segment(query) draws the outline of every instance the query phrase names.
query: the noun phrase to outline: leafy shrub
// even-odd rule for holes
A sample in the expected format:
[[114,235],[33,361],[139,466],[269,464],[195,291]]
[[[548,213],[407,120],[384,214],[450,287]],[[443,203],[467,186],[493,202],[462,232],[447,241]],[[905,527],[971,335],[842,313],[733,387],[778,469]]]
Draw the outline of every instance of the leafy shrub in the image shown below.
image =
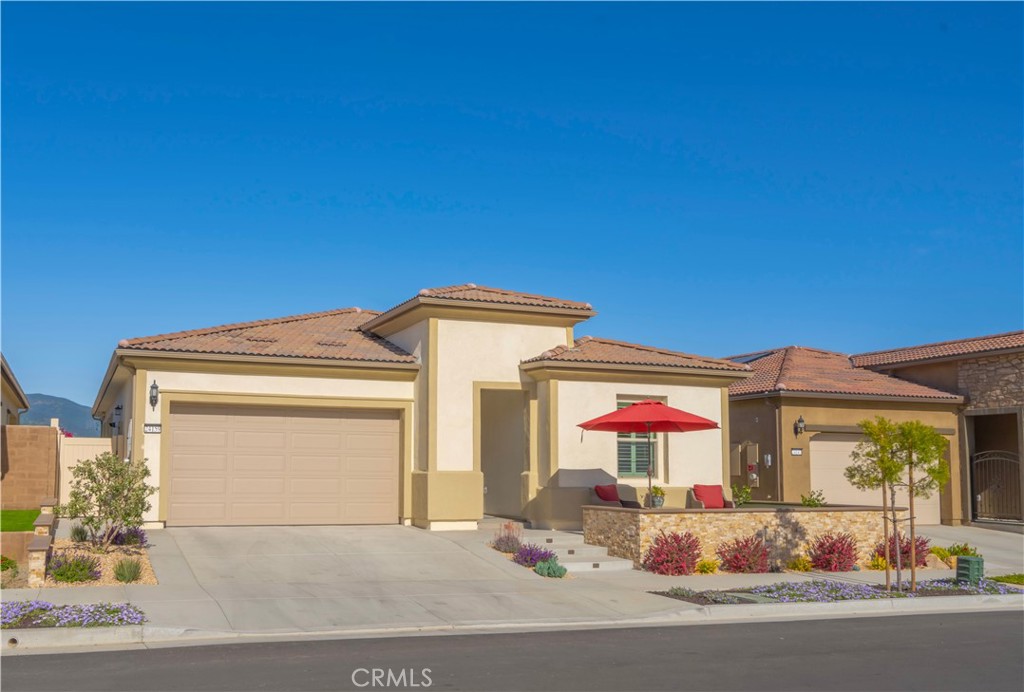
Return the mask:
[[787,569],[794,571],[803,572],[811,571],[813,564],[809,558],[801,555],[791,560],[787,563]]
[[507,553],[516,553],[522,545],[522,529],[521,525],[515,522],[505,522],[496,533],[492,542],[492,546],[500,552]]
[[947,550],[950,556],[959,556],[982,557],[979,553],[976,548],[966,543],[952,544]]
[[[915,542],[915,551],[916,565],[922,567],[926,565],[930,547],[930,541],[922,536],[917,536]],[[901,567],[910,568],[910,552],[911,544],[909,536],[900,534],[900,561]],[[896,566],[896,535],[889,535],[889,544],[890,566]],[[880,541],[875,547],[872,555],[884,559],[885,551],[885,541]]]
[[873,555],[868,564],[868,568],[872,570],[884,570],[887,568],[888,564],[884,556],[882,555]]
[[527,567],[535,567],[537,563],[555,558],[556,556],[554,552],[543,548],[534,544],[526,543],[521,546],[516,552],[513,561],[520,565]]
[[535,572],[540,576],[552,578],[562,578],[567,574],[567,569],[558,563],[557,556],[547,560],[542,560],[535,565]]
[[71,540],[78,543],[87,542],[89,539],[89,534],[87,529],[78,523],[71,528],[70,535]]
[[747,537],[735,539],[721,545],[716,552],[721,562],[722,569],[729,572],[740,573],[764,573],[769,571],[768,558],[768,548],[764,541],[756,534]]
[[112,545],[125,546],[137,546],[144,547],[148,545],[148,537],[144,529],[137,527],[129,527],[121,530],[116,533],[112,540]]
[[856,539],[850,534],[845,532],[836,534],[830,533],[825,533],[814,540],[809,550],[809,559],[814,568],[824,571],[839,572],[851,571],[857,562],[858,552]]
[[114,575],[119,582],[128,583],[135,582],[140,578],[142,571],[142,564],[140,560],[136,558],[123,558],[116,563],[114,569]]
[[694,571],[699,574],[713,574],[717,572],[719,567],[719,560],[712,558],[706,558],[698,561],[695,566]]
[[740,486],[733,484],[731,487],[734,506],[739,507],[749,502],[752,496],[752,488],[746,485]]
[[666,533],[662,531],[646,554],[642,562],[643,569],[657,574],[675,576],[691,574],[701,557],[701,547],[699,539],[689,532],[683,534],[675,533]]
[[72,583],[99,580],[100,574],[100,565],[98,559],[87,555],[61,555],[54,558],[50,563],[50,574],[56,582]]
[[934,546],[930,548],[930,553],[938,558],[948,565],[952,564],[951,554],[949,550],[938,546]]
[[806,507],[821,507],[827,504],[822,490],[813,490],[807,495],[801,495],[801,504]]
[[0,555],[0,571],[6,571],[17,568],[17,564],[16,561],[6,556]]
[[145,459],[126,460],[112,453],[104,453],[91,460],[82,460],[71,468],[72,477],[68,503],[56,507],[56,511],[59,516],[78,518],[96,547],[104,551],[108,550],[117,534],[128,528],[136,528],[142,525],[144,514],[152,507],[148,498],[158,490],[145,482],[151,473]]

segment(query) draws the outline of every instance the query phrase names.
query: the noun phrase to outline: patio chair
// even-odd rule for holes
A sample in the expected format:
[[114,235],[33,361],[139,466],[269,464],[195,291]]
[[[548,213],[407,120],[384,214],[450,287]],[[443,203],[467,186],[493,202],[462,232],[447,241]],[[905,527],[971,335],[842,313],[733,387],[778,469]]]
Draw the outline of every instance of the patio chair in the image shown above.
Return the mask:
[[607,485],[595,485],[593,489],[595,493],[603,505],[610,506],[617,504],[622,507],[642,509],[642,505],[637,501],[621,499],[618,492],[618,488],[616,484],[609,484]]
[[707,485],[695,484],[692,488],[687,490],[686,509],[712,509],[735,508],[733,501],[725,500],[722,485]]

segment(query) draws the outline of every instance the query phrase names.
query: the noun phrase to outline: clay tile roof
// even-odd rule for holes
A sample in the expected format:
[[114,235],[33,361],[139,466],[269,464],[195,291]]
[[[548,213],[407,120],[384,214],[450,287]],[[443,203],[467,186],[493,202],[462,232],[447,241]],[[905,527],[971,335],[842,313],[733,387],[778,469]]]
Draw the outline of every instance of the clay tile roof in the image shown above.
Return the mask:
[[746,361],[755,373],[751,378],[729,385],[730,396],[757,394],[779,391],[865,396],[921,398],[956,401],[961,399],[958,395],[917,384],[868,370],[855,368],[847,355],[839,353],[797,346],[791,346],[732,358]]
[[583,337],[574,341],[574,347],[558,346],[523,362],[553,361],[557,362],[625,365],[658,366],[745,372],[750,369],[746,366],[726,360],[700,356],[608,339],[589,337]]
[[415,357],[382,338],[359,330],[360,325],[380,314],[356,308],[346,308],[337,310],[213,327],[160,335],[123,340],[119,344],[119,348],[176,352],[309,358],[390,363],[416,363]]
[[585,311],[592,311],[592,306],[588,303],[567,300],[489,287],[480,286],[470,283],[436,288],[426,288],[419,291],[418,296],[451,301],[483,303],[493,303],[507,305],[516,305],[536,307],[545,307]]
[[982,355],[989,352],[1020,348],[1024,348],[1024,330],[992,335],[940,342],[902,348],[863,353],[852,356],[853,364],[858,367],[882,366],[942,358],[973,355]]

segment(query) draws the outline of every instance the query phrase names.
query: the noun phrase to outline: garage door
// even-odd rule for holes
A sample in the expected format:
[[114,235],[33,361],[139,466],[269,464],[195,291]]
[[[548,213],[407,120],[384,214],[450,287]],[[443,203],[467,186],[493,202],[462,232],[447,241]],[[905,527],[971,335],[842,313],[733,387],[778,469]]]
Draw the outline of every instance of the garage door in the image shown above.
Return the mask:
[[397,412],[185,405],[173,405],[165,434],[170,434],[168,525],[305,525],[328,524],[393,524],[399,521],[399,424]]
[[[853,435],[819,435],[811,440],[810,453],[811,486],[814,490],[823,490],[826,501],[830,504],[851,504],[881,506],[881,490],[871,491],[860,491],[853,487],[845,478],[844,471],[852,462],[851,456],[860,438]],[[940,524],[939,494],[936,490],[928,499],[919,497],[915,498],[915,510],[918,524]],[[907,506],[907,493],[897,492],[897,502],[899,506]]]

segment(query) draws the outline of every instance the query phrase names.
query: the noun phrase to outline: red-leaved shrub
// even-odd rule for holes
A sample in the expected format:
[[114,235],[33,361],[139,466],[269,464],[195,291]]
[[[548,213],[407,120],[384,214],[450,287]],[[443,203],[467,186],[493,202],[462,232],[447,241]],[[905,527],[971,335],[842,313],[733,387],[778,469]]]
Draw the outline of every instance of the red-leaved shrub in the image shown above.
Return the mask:
[[851,571],[857,561],[858,552],[856,539],[850,534],[845,532],[836,534],[826,533],[816,538],[809,548],[809,556],[812,566],[816,569],[833,572],[842,572]]
[[688,575],[692,573],[696,564],[701,558],[701,547],[699,539],[689,532],[683,534],[675,533],[666,533],[662,531],[644,557],[642,565],[645,570],[658,574],[673,576]]
[[721,570],[738,573],[764,573],[769,571],[768,558],[768,548],[764,541],[756,534],[743,538],[738,538],[723,544],[716,551],[721,563]]
[[[922,536],[915,536],[915,560],[917,566],[924,567],[927,563],[927,556],[930,551],[930,540]],[[909,536],[901,533],[900,539],[901,567],[910,568],[910,548],[911,544]],[[895,567],[896,563],[896,535],[889,535],[889,565]],[[885,541],[879,541],[875,547],[872,556],[885,557]]]

